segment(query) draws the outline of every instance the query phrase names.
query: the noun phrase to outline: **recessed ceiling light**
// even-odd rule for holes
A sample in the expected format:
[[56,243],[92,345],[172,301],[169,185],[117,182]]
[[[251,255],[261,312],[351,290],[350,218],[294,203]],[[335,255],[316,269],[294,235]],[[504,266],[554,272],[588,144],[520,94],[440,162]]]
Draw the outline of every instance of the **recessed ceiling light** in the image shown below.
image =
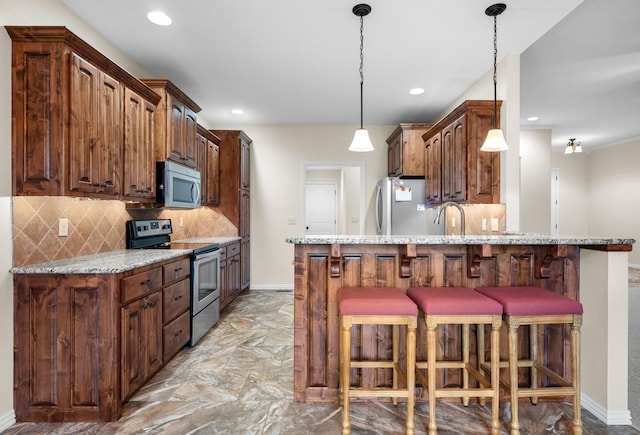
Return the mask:
[[236,115],[240,115],[244,114],[244,111],[241,109],[233,109],[232,108],[231,113]]
[[162,26],[167,26],[172,24],[172,20],[169,16],[162,12],[158,11],[152,11],[147,14],[147,18],[153,23]]
[[424,93],[426,91],[422,88],[414,88],[409,91],[409,93],[412,95],[420,95]]
[[535,116],[533,116],[528,118],[527,117],[527,121],[535,121],[539,120],[539,117]]

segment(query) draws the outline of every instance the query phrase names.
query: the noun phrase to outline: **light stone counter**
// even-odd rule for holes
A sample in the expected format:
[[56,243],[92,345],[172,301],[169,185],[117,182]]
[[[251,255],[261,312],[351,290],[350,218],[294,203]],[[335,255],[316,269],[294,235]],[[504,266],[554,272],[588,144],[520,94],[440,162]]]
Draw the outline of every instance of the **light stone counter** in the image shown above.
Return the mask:
[[499,235],[467,235],[463,236],[455,235],[446,236],[440,235],[383,236],[368,235],[360,236],[350,236],[336,235],[291,237],[286,239],[286,242],[296,244],[312,244],[316,245],[329,244],[357,244],[390,245],[410,244],[421,245],[539,245],[578,245],[586,247],[591,246],[622,245],[630,245],[635,243],[635,239],[560,235],[525,233],[507,233]]
[[186,249],[158,250],[144,249],[125,249],[114,251],[53,261],[11,268],[10,272],[15,274],[116,274],[191,254],[192,250]]

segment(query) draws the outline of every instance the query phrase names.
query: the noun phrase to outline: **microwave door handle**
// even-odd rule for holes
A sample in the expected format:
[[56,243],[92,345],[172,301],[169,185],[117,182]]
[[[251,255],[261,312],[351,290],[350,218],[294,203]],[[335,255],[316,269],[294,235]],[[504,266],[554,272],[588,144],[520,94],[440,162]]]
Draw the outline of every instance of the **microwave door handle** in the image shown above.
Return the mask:
[[[191,198],[193,203],[196,204],[196,203],[200,203],[200,188],[199,184],[194,182],[191,190],[192,198]],[[195,196],[194,194],[195,192]]]

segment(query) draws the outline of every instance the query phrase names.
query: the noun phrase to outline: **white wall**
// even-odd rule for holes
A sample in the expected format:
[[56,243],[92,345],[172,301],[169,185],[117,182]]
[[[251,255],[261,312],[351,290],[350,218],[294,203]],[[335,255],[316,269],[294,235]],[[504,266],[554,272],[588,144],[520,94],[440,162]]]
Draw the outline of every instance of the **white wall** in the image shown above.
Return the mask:
[[[599,149],[589,153],[588,169],[589,187],[589,234],[599,236],[616,236],[633,238],[640,242],[640,139],[629,143]],[[629,256],[630,263],[640,265],[640,248],[636,244]]]
[[551,130],[521,130],[520,135],[520,196],[522,200],[520,204],[520,230],[526,232],[547,233],[551,231],[550,223],[551,181],[550,177],[551,159]]

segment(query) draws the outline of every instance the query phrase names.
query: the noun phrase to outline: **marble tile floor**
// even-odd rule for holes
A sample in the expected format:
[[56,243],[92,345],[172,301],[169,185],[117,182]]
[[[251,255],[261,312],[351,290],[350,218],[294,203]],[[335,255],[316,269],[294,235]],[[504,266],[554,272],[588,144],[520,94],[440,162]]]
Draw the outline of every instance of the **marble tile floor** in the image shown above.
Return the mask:
[[[57,434],[299,434],[341,434],[342,411],[337,403],[293,403],[293,292],[255,291],[240,297],[222,314],[220,322],[193,348],[185,348],[125,405],[120,421],[109,423],[19,423],[4,431],[6,435]],[[397,408],[389,403],[373,402],[352,403],[351,421],[353,434],[404,434],[405,405],[401,403]],[[572,411],[571,404],[541,403],[535,407],[522,402],[520,415],[523,434],[569,434]],[[438,403],[439,434],[488,434],[490,407],[484,408],[473,402],[468,408],[452,403]],[[640,434],[630,426],[607,426],[583,409],[584,434]],[[416,434],[425,434],[428,422],[428,407],[426,403],[417,403],[415,420]],[[501,406],[502,433],[508,434],[508,406]]]

